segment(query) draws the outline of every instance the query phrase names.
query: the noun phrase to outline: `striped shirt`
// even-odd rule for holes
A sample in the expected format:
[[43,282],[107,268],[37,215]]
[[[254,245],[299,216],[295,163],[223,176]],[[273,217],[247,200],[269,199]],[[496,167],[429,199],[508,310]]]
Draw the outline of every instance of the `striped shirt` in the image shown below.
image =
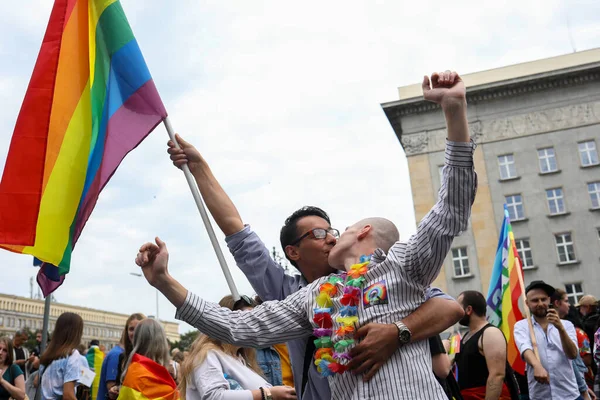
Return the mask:
[[[396,242],[387,255],[380,249],[376,250],[369,265],[369,270],[365,276],[364,299],[359,305],[359,327],[371,323],[390,323],[403,319],[416,310],[425,300],[425,291],[438,275],[454,238],[467,229],[470,212],[476,193],[477,179],[473,166],[474,143],[448,142],[446,146],[444,179],[439,194],[439,200],[420,223],[416,233],[406,242]],[[189,291],[183,305],[177,310],[176,318],[186,322],[212,337],[246,347],[261,347],[310,336],[314,327],[312,322],[315,298],[319,291],[319,286],[329,278],[325,277],[315,281],[281,301],[268,301],[250,311],[233,311],[205,301]],[[369,382],[363,382],[362,377],[347,373],[329,378],[333,399],[382,399],[445,399],[445,394],[433,375],[428,341],[418,341],[404,346],[397,350]],[[384,288],[385,296],[381,296],[372,305],[367,299],[371,287]],[[334,298],[333,321],[338,316],[340,307],[339,298]]]

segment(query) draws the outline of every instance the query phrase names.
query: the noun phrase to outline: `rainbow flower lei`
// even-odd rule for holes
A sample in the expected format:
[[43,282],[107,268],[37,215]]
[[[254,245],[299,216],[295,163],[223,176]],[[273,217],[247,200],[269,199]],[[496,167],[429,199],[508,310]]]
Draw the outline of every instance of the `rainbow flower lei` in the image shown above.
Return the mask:
[[[354,344],[353,336],[355,332],[355,326],[358,322],[358,307],[361,297],[361,288],[365,280],[364,276],[367,272],[371,256],[361,256],[360,263],[352,265],[350,270],[340,275],[331,276],[326,282],[320,285],[316,299],[317,306],[314,310],[313,322],[318,326],[314,331],[316,351],[314,357],[318,372],[324,377],[332,376],[337,373],[344,373],[351,358],[349,354],[349,347]],[[334,333],[334,322],[332,318],[333,306],[333,298],[339,294],[343,293],[340,301],[341,305],[340,314],[335,320],[339,325]]]

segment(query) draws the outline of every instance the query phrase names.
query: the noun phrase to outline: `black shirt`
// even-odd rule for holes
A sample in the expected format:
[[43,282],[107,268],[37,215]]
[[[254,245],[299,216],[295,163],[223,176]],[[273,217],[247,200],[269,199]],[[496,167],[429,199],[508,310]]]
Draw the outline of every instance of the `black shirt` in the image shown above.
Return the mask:
[[13,347],[15,352],[15,357],[16,355],[15,361],[20,360],[25,360],[25,353],[23,348],[22,347],[18,348],[17,347]]

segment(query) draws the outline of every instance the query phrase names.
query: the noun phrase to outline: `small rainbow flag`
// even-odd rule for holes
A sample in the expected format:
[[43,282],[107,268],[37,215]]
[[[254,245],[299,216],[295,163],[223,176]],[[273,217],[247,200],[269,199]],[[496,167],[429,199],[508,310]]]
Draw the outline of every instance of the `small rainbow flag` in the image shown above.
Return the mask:
[[[450,345],[448,353],[450,355],[455,355],[459,353],[460,353],[461,344],[461,340],[462,340],[460,332],[455,333],[450,339]],[[459,374],[457,363],[453,363],[452,371],[456,380],[458,380],[458,372]]]
[[125,156],[132,150],[165,118],[167,114],[119,1],[115,0],[55,0],[54,5],[38,57],[15,127],[0,187],[0,247],[16,252],[33,255],[50,267],[39,270],[54,282],[61,281],[70,268],[72,250],[103,189]]
[[117,400],[131,400],[150,399],[173,400],[178,400],[180,396],[175,382],[165,367],[162,366],[148,358],[135,353],[129,366]]
[[100,377],[102,368],[102,364],[105,356],[103,352],[96,346],[92,346],[86,353],[86,358],[88,362],[89,367],[94,371],[96,375],[95,375],[91,389],[91,396],[92,400],[96,400],[99,387]]
[[522,290],[519,281],[519,273],[522,277],[522,271],[518,266],[516,260],[519,259],[508,211],[505,204],[504,209],[504,218],[500,234],[498,246],[487,298],[487,318],[491,324],[500,328],[504,334],[507,341],[507,359],[512,368],[523,376],[525,372],[525,366],[515,342],[513,333],[515,323],[524,318],[519,308],[519,299],[522,295]]

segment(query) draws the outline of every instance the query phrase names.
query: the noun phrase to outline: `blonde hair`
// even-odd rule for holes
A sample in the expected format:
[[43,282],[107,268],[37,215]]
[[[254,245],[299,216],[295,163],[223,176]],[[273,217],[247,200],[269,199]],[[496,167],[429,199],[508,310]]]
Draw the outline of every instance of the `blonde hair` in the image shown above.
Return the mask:
[[[256,350],[252,348],[243,348],[214,339],[204,334],[200,334],[193,343],[188,354],[181,365],[181,373],[183,378],[179,384],[179,389],[181,400],[186,400],[187,379],[193,375],[194,369],[204,362],[209,351],[218,351],[236,358],[241,355],[245,361],[247,367],[261,376],[264,375],[258,364],[256,354]],[[219,306],[227,308],[233,311],[240,310],[245,307],[253,307],[257,304],[247,304],[242,300],[235,301],[231,295],[227,295],[219,302]]]
[[139,322],[135,330],[133,342],[133,349],[127,360],[121,379],[124,381],[129,367],[135,354],[142,355],[167,368],[169,363],[169,347],[165,332],[160,323],[153,319],[146,319]]

